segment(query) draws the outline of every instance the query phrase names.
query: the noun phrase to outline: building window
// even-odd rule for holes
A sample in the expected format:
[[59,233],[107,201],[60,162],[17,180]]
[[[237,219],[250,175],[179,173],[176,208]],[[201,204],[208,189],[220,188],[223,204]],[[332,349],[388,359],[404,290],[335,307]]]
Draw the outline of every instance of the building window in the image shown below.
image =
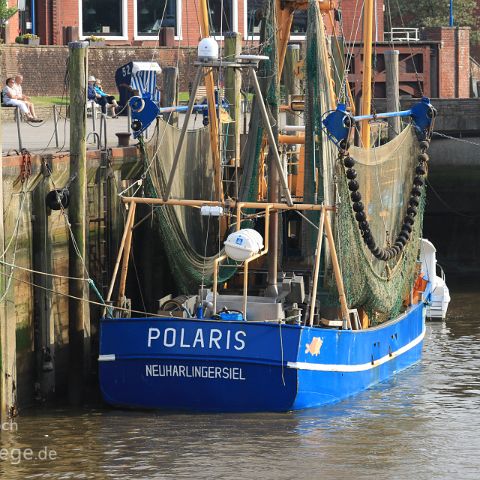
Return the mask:
[[264,13],[263,7],[265,0],[247,0],[246,17],[247,15],[247,34],[249,38],[253,36],[258,37],[260,36],[261,22]]
[[83,0],[82,5],[82,32],[84,36],[92,35],[106,37],[118,37],[123,35],[123,0]]
[[137,35],[142,36],[157,36],[161,27],[175,27],[175,35],[178,35],[177,28],[177,0],[137,0]]
[[294,13],[294,16],[291,29],[291,36],[302,36],[302,37],[306,34],[307,28],[307,10],[299,10]]
[[209,18],[210,36],[222,36],[226,32],[232,32],[237,30],[236,25],[237,22],[234,22],[232,3],[237,0],[207,0],[207,5]]

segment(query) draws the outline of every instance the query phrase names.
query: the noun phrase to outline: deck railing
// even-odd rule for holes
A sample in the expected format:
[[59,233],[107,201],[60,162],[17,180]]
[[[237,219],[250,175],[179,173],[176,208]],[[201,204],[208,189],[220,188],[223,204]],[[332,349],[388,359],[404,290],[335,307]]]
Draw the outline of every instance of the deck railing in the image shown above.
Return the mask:
[[419,35],[419,28],[413,28],[397,27],[390,29],[392,30],[384,33],[385,37],[385,41],[398,42],[416,42],[420,40]]

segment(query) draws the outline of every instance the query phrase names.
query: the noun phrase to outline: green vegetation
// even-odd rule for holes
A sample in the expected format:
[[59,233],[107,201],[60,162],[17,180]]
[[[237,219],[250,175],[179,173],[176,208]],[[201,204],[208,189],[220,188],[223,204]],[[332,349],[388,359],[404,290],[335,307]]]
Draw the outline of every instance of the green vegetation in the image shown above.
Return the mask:
[[8,7],[7,0],[0,0],[0,25],[2,25],[11,17],[16,13],[17,13],[18,9],[15,7]]
[[27,33],[16,37],[15,39],[15,43],[23,44],[25,40],[30,40],[28,39],[34,40],[39,39],[39,36],[29,33]]
[[35,97],[31,97],[31,101],[33,102],[35,106],[45,107],[53,105],[66,105],[70,102],[68,97],[46,96],[33,96]]
[[[385,20],[386,30],[391,27],[422,27],[449,26],[449,1],[445,0],[441,2],[437,0],[404,0],[400,2],[397,0],[390,0],[385,2]],[[480,20],[478,15],[476,14],[477,4],[476,0],[455,0],[453,3],[454,26],[471,27],[470,36],[472,43],[478,43],[480,39]]]
[[189,93],[187,92],[179,92],[178,97],[178,102],[181,103],[187,103],[189,99]]

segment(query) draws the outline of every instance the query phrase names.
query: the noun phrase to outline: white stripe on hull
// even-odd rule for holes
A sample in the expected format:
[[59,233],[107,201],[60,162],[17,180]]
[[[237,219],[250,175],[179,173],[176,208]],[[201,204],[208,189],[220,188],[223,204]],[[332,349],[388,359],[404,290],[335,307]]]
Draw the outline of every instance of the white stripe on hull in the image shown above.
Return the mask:
[[423,339],[425,335],[425,330],[424,328],[419,336],[404,346],[392,353],[372,362],[361,364],[352,365],[344,364],[320,364],[304,362],[288,362],[286,367],[302,370],[329,371],[336,372],[353,372],[364,371],[375,368],[381,365],[406,352],[420,343]]

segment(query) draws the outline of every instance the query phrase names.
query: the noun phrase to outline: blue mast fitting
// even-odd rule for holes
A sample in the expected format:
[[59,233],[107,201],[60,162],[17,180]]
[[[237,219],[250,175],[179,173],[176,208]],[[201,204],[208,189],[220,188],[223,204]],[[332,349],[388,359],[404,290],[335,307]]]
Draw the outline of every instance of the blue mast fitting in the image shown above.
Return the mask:
[[[139,96],[134,96],[129,99],[129,103],[132,114],[132,122],[131,127],[133,131],[133,137],[138,138],[150,125],[154,121],[158,115],[173,112],[183,113],[187,112],[188,108],[187,106],[179,106],[163,107],[159,108],[155,102],[151,99],[151,95],[148,91]],[[193,112],[197,113],[200,112],[208,119],[208,106],[206,102],[205,103],[199,104],[193,106]],[[222,108],[229,109],[229,103],[222,99]],[[218,109],[218,96],[217,98],[217,111]]]
[[129,103],[132,114],[132,121],[131,126],[134,138],[138,138],[149,126],[156,118],[159,113],[159,108],[154,101],[151,100],[151,94],[148,92],[143,92],[142,97],[134,96],[129,99]]
[[367,115],[352,116],[346,109],[346,104],[339,104],[336,110],[328,114],[322,122],[330,139],[338,146],[347,139],[351,126],[356,122],[364,120],[372,120],[396,117],[411,117],[415,127],[422,138],[425,138],[436,112],[428,97],[422,97],[421,101],[415,104],[411,109],[397,112],[389,112]]

